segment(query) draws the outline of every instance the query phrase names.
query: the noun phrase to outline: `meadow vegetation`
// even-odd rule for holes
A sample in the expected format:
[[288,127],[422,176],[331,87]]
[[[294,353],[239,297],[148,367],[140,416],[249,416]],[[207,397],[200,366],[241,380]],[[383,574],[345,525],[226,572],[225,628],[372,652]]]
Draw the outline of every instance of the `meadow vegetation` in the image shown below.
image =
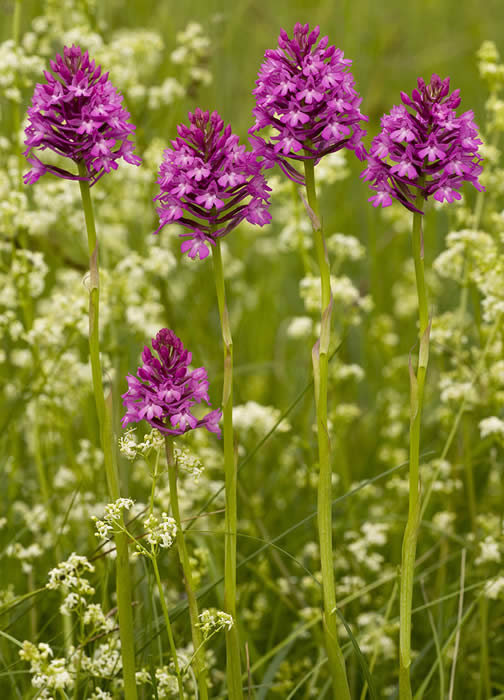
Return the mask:
[[[132,677],[139,698],[311,698],[412,698],[416,700],[504,697],[504,162],[504,65],[498,33],[499,1],[457,3],[343,2],[288,2],[180,3],[6,0],[0,5],[0,461],[0,688],[5,698],[121,698]],[[244,144],[253,123],[254,87],[266,48],[274,49],[282,26],[290,35],[296,21],[315,26],[349,57],[366,124],[365,149],[380,130],[380,118],[432,73],[451,78],[451,91],[460,88],[461,112],[473,110],[481,141],[481,191],[465,184],[455,202],[428,201],[421,222],[430,333],[429,360],[421,416],[418,524],[411,618],[411,695],[399,679],[402,541],[408,517],[410,417],[418,408],[416,365],[427,361],[418,330],[418,299],[411,239],[413,213],[396,200],[385,208],[373,207],[368,183],[358,176],[366,166],[349,147],[323,156],[315,168],[317,188],[307,192],[278,168],[265,170],[271,222],[255,212],[217,243],[220,259],[180,253],[185,228],[175,221],[161,228],[155,201],[160,164],[189,111],[216,110]],[[136,130],[130,137],[142,162],[122,162],[89,188],[49,172],[31,185],[22,181],[31,166],[23,153],[28,107],[51,59],[74,44],[86,49],[121,94]],[[193,355],[191,367],[207,369],[193,381],[208,385],[211,418],[195,407],[200,428],[164,438],[147,412],[125,426],[123,399],[145,348],[162,328],[171,328]],[[95,283],[85,192],[91,193],[99,241],[100,283],[99,331],[90,347],[100,347],[103,408],[90,365],[88,307]],[[316,232],[323,222],[332,302],[329,348],[315,355],[315,374],[327,363],[327,417],[314,398],[312,348],[327,329]],[[328,500],[332,500],[332,565],[337,609],[325,612],[327,567],[321,560],[319,478],[324,461],[330,462]],[[224,390],[224,441],[215,422],[232,357],[233,397]],[[132,635],[124,637],[124,576],[130,576]],[[341,652],[349,690],[337,690],[332,665]],[[337,627],[339,651],[332,648],[321,621],[330,612]],[[234,461],[237,465],[237,519],[231,516]],[[134,659],[128,682],[123,666],[128,638]],[[320,443],[326,427],[331,443],[330,459]],[[53,168],[64,160],[42,153]],[[235,436],[228,437],[231,402]],[[219,279],[225,277],[227,315]],[[233,545],[236,549],[236,590],[234,586]],[[112,482],[117,459],[118,487]]]

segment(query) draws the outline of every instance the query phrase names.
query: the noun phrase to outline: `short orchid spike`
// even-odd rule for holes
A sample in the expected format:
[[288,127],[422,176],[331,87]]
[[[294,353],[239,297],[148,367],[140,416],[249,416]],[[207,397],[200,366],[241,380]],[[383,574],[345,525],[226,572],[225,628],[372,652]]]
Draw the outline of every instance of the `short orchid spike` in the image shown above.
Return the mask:
[[213,410],[201,419],[197,419],[191,412],[193,406],[203,401],[210,405],[208,394],[208,380],[206,371],[203,367],[192,370],[188,368],[192,358],[192,354],[185,349],[181,340],[170,329],[161,329],[152,340],[152,348],[157,352],[157,358],[147,345],[141,354],[143,363],[138,369],[136,375],[127,375],[128,390],[122,397],[126,413],[122,419],[123,428],[130,423],[145,420],[153,427],[167,435],[179,435],[202,426],[220,437],[219,421],[221,417],[221,409]]

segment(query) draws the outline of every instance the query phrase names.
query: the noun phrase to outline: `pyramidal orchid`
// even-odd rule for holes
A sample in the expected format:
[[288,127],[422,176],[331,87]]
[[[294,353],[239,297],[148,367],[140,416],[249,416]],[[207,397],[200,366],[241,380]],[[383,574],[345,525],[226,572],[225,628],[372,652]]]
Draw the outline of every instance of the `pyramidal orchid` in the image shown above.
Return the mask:
[[221,417],[220,409],[212,411],[199,420],[190,412],[193,406],[204,401],[209,405],[208,388],[209,384],[206,371],[203,367],[189,370],[192,357],[191,353],[185,349],[181,340],[170,329],[161,329],[152,340],[152,347],[157,353],[157,358],[147,345],[142,352],[142,364],[138,369],[136,375],[127,375],[128,391],[122,395],[126,413],[122,419],[123,427],[133,422],[139,422],[143,419],[163,433],[169,435],[179,435],[198,427],[204,427],[220,436],[220,430],[218,423]]
[[[325,37],[319,40],[319,26],[311,32],[308,24],[296,23],[292,40],[285,30],[281,30],[276,49],[266,51],[255,88],[256,106],[253,112],[256,120],[249,132],[252,136],[253,149],[266,167],[271,167],[276,163],[293,182],[304,185],[306,196],[305,205],[312,224],[315,248],[320,272],[321,294],[321,335],[312,350],[318,443],[318,528],[321,559],[323,598],[323,624],[325,643],[332,680],[334,697],[351,700],[343,653],[339,644],[335,611],[337,607],[334,576],[332,535],[332,462],[328,420],[328,358],[331,330],[332,296],[330,278],[330,267],[319,209],[315,177],[315,166],[323,156],[345,148],[353,151],[362,160],[366,153],[361,139],[365,133],[360,124],[368,119],[360,112],[361,99],[354,86],[354,80],[349,68],[352,62]],[[298,171],[296,164],[301,165],[304,172]]]
[[224,128],[224,122],[217,112],[211,113],[197,109],[189,115],[189,126],[182,124],[178,126],[178,137],[172,141],[172,147],[165,150],[157,182],[161,190],[154,200],[159,202],[158,211],[160,222],[156,234],[166,225],[175,222],[188,230],[180,236],[184,239],[180,249],[191,258],[205,259],[216,240],[225,236],[243,220],[262,226],[272,220],[268,210],[270,189],[267,185],[256,156],[239,143],[238,136],[233,134],[229,125]]
[[[359,123],[368,119],[360,111],[361,98],[355,89],[353,76],[349,69],[352,61],[344,57],[343,51],[328,43],[328,37],[324,37],[317,43],[320,33],[318,25],[311,33],[308,25],[296,23],[291,40],[285,30],[281,29],[277,48],[265,51],[265,60],[259,72],[255,90],[256,106],[253,111],[256,120],[249,132],[253,137],[253,149],[263,158],[266,166],[272,166],[276,161],[288,177],[299,183],[303,183],[303,177],[289,161],[317,160],[327,154],[346,148],[354,151],[360,159],[365,159],[365,150],[361,140],[365,132]],[[259,132],[268,128],[272,135],[261,136]]]
[[434,73],[428,85],[421,77],[411,95],[401,92],[402,105],[396,106],[381,119],[382,132],[373,140],[368,159],[368,166],[361,175],[376,193],[368,199],[376,206],[389,206],[394,198],[413,213],[412,243],[419,312],[419,340],[418,365],[416,374],[410,363],[411,405],[409,448],[409,497],[408,516],[403,538],[401,572],[400,604],[399,675],[399,700],[410,700],[412,696],[410,673],[411,657],[412,603],[417,542],[422,510],[420,482],[420,438],[425,382],[429,357],[430,329],[428,294],[425,278],[424,255],[423,209],[426,200],[432,196],[439,202],[451,202],[461,199],[460,189],[464,182],[469,182],[480,191],[484,189],[478,179],[482,169],[478,148],[481,143],[471,110],[457,117],[456,109],[461,103],[459,89],[449,94],[450,78],[442,80]]
[[[44,71],[46,82],[36,84],[31,106],[28,110],[28,125],[25,130],[26,158],[33,168],[23,176],[25,184],[33,184],[43,175],[48,172],[66,179],[81,179],[85,177],[92,185],[104,174],[118,167],[117,161],[121,159],[138,166],[142,160],[133,153],[134,145],[130,137],[136,127],[128,121],[131,115],[122,106],[122,97],[114,87],[108,77],[80,47],[74,45],[63,49],[63,53],[50,62],[51,71]],[[84,162],[87,171],[86,175],[77,175],[65,169],[42,161],[36,153],[48,149],[77,163]]]
[[432,196],[439,202],[451,202],[461,199],[460,189],[464,182],[469,182],[480,191],[484,189],[477,179],[482,172],[481,159],[477,149],[482,142],[478,137],[478,126],[473,122],[474,115],[472,111],[466,111],[457,117],[456,108],[461,104],[460,91],[456,90],[449,94],[450,78],[441,79],[435,73],[427,85],[422,78],[418,78],[418,89],[413,90],[411,96],[401,91],[402,105],[395,106],[381,120],[382,131],[373,139],[368,158],[368,166],[361,175],[376,193],[368,199],[376,206],[388,207],[395,198],[411,211],[417,211],[415,204],[416,195],[420,191],[425,201]]
[[[199,626],[199,611],[194,589],[192,567],[185,540],[180,511],[177,487],[178,467],[174,454],[172,439],[200,426],[220,436],[219,421],[222,415],[221,409],[210,411],[200,420],[192,414],[192,407],[204,401],[209,405],[207,372],[204,368],[189,369],[192,356],[172,330],[164,328],[151,340],[157,358],[147,345],[142,352],[142,364],[137,371],[137,375],[127,375],[128,390],[122,397],[126,412],[122,420],[123,428],[130,423],[145,420],[164,435],[170,488],[170,503],[176,525],[176,537],[180,563],[184,574],[184,584],[187,595],[193,643],[195,650],[194,660],[200,698],[208,700],[207,672],[202,649],[203,640]],[[179,688],[179,696],[184,697],[181,675],[168,612],[155,556],[151,556],[154,568]],[[154,495],[157,471],[155,470],[152,491]]]
[[[28,125],[25,131],[26,157],[33,167],[24,177],[25,184],[34,184],[47,172],[66,179],[79,181],[84,217],[86,226],[89,258],[89,350],[94,396],[109,495],[114,503],[120,498],[120,487],[110,403],[105,400],[100,352],[99,319],[99,277],[98,244],[90,187],[106,173],[117,168],[120,159],[135,165],[140,165],[140,158],[133,154],[134,144],[128,139],[135,127],[128,122],[129,114],[122,106],[122,98],[107,77],[79,46],[65,48],[50,64],[52,72],[44,71],[46,82],[37,84],[28,113]],[[119,529],[115,534],[116,556],[116,588],[125,700],[137,700],[135,669],[134,624],[133,620],[128,535]],[[78,173],[41,161],[36,152],[50,150],[73,161]]]

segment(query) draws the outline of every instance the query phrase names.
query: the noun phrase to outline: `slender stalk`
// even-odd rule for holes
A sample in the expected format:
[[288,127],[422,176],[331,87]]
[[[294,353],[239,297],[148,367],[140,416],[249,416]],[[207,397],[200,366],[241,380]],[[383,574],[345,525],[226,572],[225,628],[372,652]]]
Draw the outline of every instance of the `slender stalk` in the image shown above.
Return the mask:
[[[90,356],[95,402],[99,423],[101,444],[104,454],[105,469],[110,498],[114,501],[120,497],[120,490],[112,423],[111,401],[106,401],[103,387],[99,340],[99,284],[98,245],[92,203],[88,181],[82,179],[79,183],[86,224],[90,259],[89,338]],[[131,599],[131,583],[129,561],[128,539],[124,532],[119,532],[115,535],[116,553],[116,586],[124,686],[125,700],[137,700],[135,669],[134,632]],[[79,162],[79,174],[84,177],[88,175],[85,163]]]
[[240,645],[236,620],[236,547],[237,525],[237,470],[234,450],[232,392],[233,368],[233,345],[226,302],[224,278],[220,243],[218,239],[213,249],[213,265],[224,352],[224,373],[222,406],[223,410],[223,431],[225,482],[225,562],[224,585],[224,604],[225,612],[231,615],[235,623],[226,633],[227,679],[229,697],[235,700],[241,700],[243,696],[241,677]]
[[184,692],[182,678],[175,645],[169,614],[165,598],[159,571],[156,555],[153,552],[150,557],[152,562],[160,599],[163,614],[173,661],[175,672],[177,679],[179,695],[179,700],[184,700]]
[[321,335],[314,347],[312,354],[314,374],[319,461],[318,506],[318,527],[322,576],[324,607],[323,622],[325,644],[332,678],[333,696],[336,700],[350,700],[350,693],[343,655],[338,641],[337,624],[335,615],[336,601],[333,562],[332,527],[332,479],[331,448],[327,424],[328,357],[332,306],[332,297],[330,285],[330,270],[322,227],[320,222],[315,183],[314,164],[312,160],[304,161],[307,198],[311,213],[314,238],[321,278]]
[[199,623],[199,611],[193,583],[192,570],[186,544],[180,513],[177,488],[178,466],[174,457],[171,437],[165,436],[165,445],[168,468],[171,507],[177,528],[177,534],[176,538],[180,563],[182,567],[188,603],[194,652],[195,671],[201,700],[208,700],[207,671],[204,658],[203,639]]
[[[420,432],[425,380],[428,361],[430,327],[428,317],[428,303],[424,270],[424,257],[422,223],[422,215],[418,213],[413,213],[412,240],[419,311],[419,355],[417,376],[410,365],[411,395],[410,441],[409,470],[409,504],[408,517],[403,539],[402,554],[400,601],[400,655],[399,684],[400,700],[411,700],[412,696],[410,677],[411,651],[411,620],[413,585],[418,529],[421,516],[419,465]],[[419,191],[416,201],[416,207],[421,210],[424,202],[423,194]]]

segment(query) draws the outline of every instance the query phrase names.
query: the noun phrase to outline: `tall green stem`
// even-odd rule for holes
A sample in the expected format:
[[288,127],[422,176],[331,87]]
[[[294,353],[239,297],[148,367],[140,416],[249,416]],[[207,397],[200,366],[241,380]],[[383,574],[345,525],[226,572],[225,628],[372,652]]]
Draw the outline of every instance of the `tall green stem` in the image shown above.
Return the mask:
[[[399,680],[400,700],[411,700],[412,696],[410,677],[411,651],[411,625],[413,584],[418,530],[421,514],[419,467],[420,433],[425,381],[428,361],[430,328],[428,314],[428,302],[424,270],[424,252],[422,222],[422,214],[413,213],[412,241],[419,311],[419,354],[417,376],[410,365],[411,401],[409,471],[409,504],[408,517],[403,539],[402,555],[400,602],[400,657]],[[424,203],[423,193],[419,190],[415,206],[421,210]]]
[[243,698],[239,639],[236,618],[236,547],[237,525],[237,470],[234,450],[232,392],[233,368],[233,345],[226,302],[225,287],[220,242],[218,239],[213,249],[213,265],[224,352],[224,371],[222,407],[223,411],[223,431],[225,482],[225,543],[224,604],[225,612],[232,616],[235,623],[226,633],[227,679],[229,697],[238,700]]
[[304,161],[306,189],[308,204],[312,212],[312,223],[321,281],[321,329],[320,338],[314,346],[312,354],[314,374],[319,461],[318,504],[318,527],[321,563],[324,605],[323,623],[325,643],[333,685],[333,697],[337,700],[350,700],[350,694],[343,655],[338,640],[337,626],[335,614],[336,604],[333,558],[332,531],[332,480],[331,449],[327,421],[328,359],[332,305],[332,297],[330,283],[330,269],[319,212],[315,185],[314,164],[311,159]]
[[194,654],[195,669],[198,685],[201,700],[208,700],[207,673],[204,657],[203,639],[199,623],[199,612],[193,584],[192,570],[180,514],[177,485],[178,473],[178,466],[174,457],[171,437],[165,436],[165,444],[169,478],[170,496],[170,501],[177,528],[177,534],[176,538],[180,563],[182,567],[190,617]]
[[[106,401],[103,387],[99,340],[99,284],[98,245],[92,203],[88,180],[79,181],[87,231],[90,262],[89,295],[89,343],[94,395],[100,430],[101,445],[104,453],[105,469],[110,499],[115,502],[120,496],[120,490],[112,423],[112,409],[110,400]],[[127,535],[121,531],[115,535],[116,553],[116,587],[123,670],[125,700],[137,700],[135,672],[134,632],[131,599],[131,584]],[[82,161],[79,165],[79,175],[84,177],[88,176],[86,165]]]

